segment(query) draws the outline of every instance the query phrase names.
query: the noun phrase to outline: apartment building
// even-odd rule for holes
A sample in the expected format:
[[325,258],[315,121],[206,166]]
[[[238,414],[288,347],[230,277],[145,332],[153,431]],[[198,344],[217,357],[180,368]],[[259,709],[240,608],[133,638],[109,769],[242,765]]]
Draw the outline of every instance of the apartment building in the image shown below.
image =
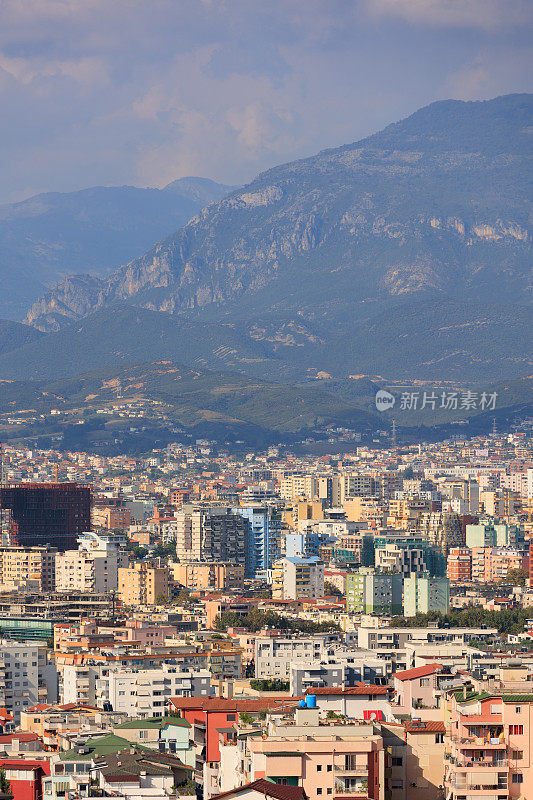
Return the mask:
[[510,570],[523,570],[529,574],[529,555],[528,551],[519,550],[515,548],[489,548],[485,556],[485,581],[496,582],[504,580]]
[[460,583],[472,580],[472,567],[471,550],[467,547],[460,547],[456,548],[451,548],[447,560],[447,576],[450,583]]
[[299,472],[285,473],[281,479],[280,484],[280,495],[283,500],[292,500],[295,498],[302,497],[310,499],[314,499],[318,497],[318,482],[316,476],[312,474]]
[[136,562],[132,567],[118,569],[118,595],[123,604],[127,606],[154,605],[161,599],[169,597],[169,570],[165,567],[155,567],[146,562]]
[[29,547],[5,546],[0,548],[0,584],[3,591],[10,591],[22,588],[34,589],[40,592],[53,592],[55,588],[55,563],[57,552],[56,548],[44,547]]
[[387,684],[389,671],[386,661],[360,650],[338,647],[334,647],[334,655],[326,655],[322,661],[306,662],[295,662],[290,665],[290,691],[293,696],[301,696],[315,688],[352,687],[360,683],[383,685]]
[[509,546],[510,542],[510,535],[509,526],[504,523],[497,523],[493,520],[482,520],[477,524],[467,524],[465,530],[465,543],[467,547],[472,548],[499,547]]
[[449,498],[452,510],[460,514],[478,515],[479,511],[479,504],[480,494],[478,481],[464,479],[462,480],[447,479],[440,484],[440,488],[444,496]]
[[406,617],[412,617],[419,613],[427,613],[434,611],[446,614],[449,610],[449,578],[435,578],[426,573],[416,573],[404,580],[404,613]]
[[340,634],[317,634],[309,637],[290,637],[258,635],[255,640],[255,669],[257,678],[276,678],[286,681],[290,680],[292,668],[300,664],[303,666],[326,660],[330,656],[334,655],[333,645],[341,643]]
[[250,573],[251,557],[251,538],[249,521],[239,514],[232,513],[229,508],[220,506],[197,506],[187,505],[176,513],[176,552],[179,563],[215,562],[224,563],[228,562],[243,566],[246,574]]
[[444,746],[445,725],[443,721],[437,720],[426,721],[417,719],[403,722],[406,746],[405,763],[406,776],[405,780],[406,796],[411,800],[442,800],[443,796],[444,774]]
[[[332,533],[318,530],[321,523],[312,523],[306,526],[304,530],[296,531],[289,531],[285,532],[285,557],[300,557],[307,558],[320,555],[320,548],[334,543],[336,538]],[[304,524],[308,522],[304,520]]]
[[57,554],[56,559],[56,592],[99,592],[104,593],[114,591],[118,588],[118,569],[126,566],[129,560],[127,552],[102,552],[79,549]]
[[372,725],[338,724],[334,726],[319,718],[319,709],[297,707],[294,721],[279,720],[272,725],[268,737],[250,737],[247,744],[249,758],[245,760],[247,767],[246,779],[252,781],[263,777],[275,784],[301,786],[309,800],[318,800],[322,797],[333,796],[371,797],[375,800],[385,800],[385,756],[382,737]]
[[481,492],[480,497],[484,511],[488,515],[494,517],[508,517],[516,515],[520,510],[522,506],[522,501],[520,493],[507,489],[500,489],[495,491]]
[[443,671],[442,664],[432,663],[426,665],[407,670],[397,671],[392,675],[392,683],[395,693],[395,702],[397,706],[397,713],[404,715],[418,717],[425,719],[439,719],[441,715],[438,711],[440,704],[440,695],[438,677]]
[[424,572],[428,570],[428,565],[426,562],[426,552],[423,548],[410,547],[399,543],[391,542],[386,542],[384,547],[375,548],[375,565],[376,569],[392,573],[396,573],[404,577],[408,577],[414,572]]
[[466,645],[472,640],[482,640],[497,636],[498,632],[496,628],[457,628],[443,629],[436,626],[423,628],[403,628],[387,627],[379,628],[360,625],[357,630],[357,644],[359,648],[369,650],[388,650],[405,648],[408,643],[417,643],[421,645]]
[[20,642],[8,640],[0,640],[0,706],[6,709],[14,718],[17,723],[23,710],[40,702],[56,702],[58,689],[57,672],[55,665],[49,659],[48,649],[45,643],[28,641]]
[[208,562],[210,563],[193,562],[185,564],[177,563],[172,563],[171,568],[174,580],[187,588],[197,590],[203,589],[220,590],[244,588],[244,565],[230,563]]
[[232,508],[232,513],[242,517],[249,522],[249,552],[247,577],[255,577],[260,573],[265,574],[271,565],[272,557],[272,541],[275,537],[273,527],[279,527],[280,522],[277,517],[268,506],[254,504],[247,506],[240,506]]
[[131,523],[131,512],[128,508],[113,506],[101,506],[95,505],[92,510],[91,517],[93,527],[98,527],[113,530],[126,530]]
[[324,563],[320,558],[314,556],[307,558],[293,557],[280,559],[272,565],[272,598],[286,600],[315,599],[324,596]]
[[[190,698],[172,698],[169,704],[171,712],[177,712],[181,718],[189,722],[192,728],[191,735],[197,752],[195,780],[201,791],[204,800],[208,800],[220,790],[219,777],[221,758],[221,752],[241,714],[245,714],[251,718],[270,710],[280,711],[282,713],[294,708],[297,702],[293,698],[275,697],[247,698],[210,698],[192,697]],[[237,774],[234,769],[233,774],[236,778]]]
[[449,721],[447,725],[445,740],[446,757],[444,782],[447,800],[471,800],[482,797],[507,798],[511,800],[527,800],[533,796],[533,772],[531,731],[533,727],[533,694],[523,694],[503,693],[496,696],[486,692],[477,693],[464,691],[451,693],[449,700]]
[[144,719],[164,714],[171,697],[208,697],[212,694],[211,685],[212,674],[207,670],[189,671],[163,663],[162,668],[138,671],[121,669],[110,670],[108,675],[100,678],[97,684],[101,703],[107,690],[107,697],[104,702],[109,702],[112,710],[135,718]]
[[379,573],[368,567],[362,567],[356,573],[348,575],[346,579],[346,608],[349,613],[371,613],[396,615],[402,613],[403,608],[402,601],[403,578],[401,574],[395,574],[380,572]]

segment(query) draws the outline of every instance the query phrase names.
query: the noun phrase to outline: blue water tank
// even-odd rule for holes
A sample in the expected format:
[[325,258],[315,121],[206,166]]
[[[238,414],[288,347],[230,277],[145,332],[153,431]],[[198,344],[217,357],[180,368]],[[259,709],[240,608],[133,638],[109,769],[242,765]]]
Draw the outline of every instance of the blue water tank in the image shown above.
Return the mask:
[[316,708],[316,695],[307,695],[306,700],[306,704],[307,708]]
[[299,708],[304,708],[306,707],[306,703],[303,699],[299,701]]

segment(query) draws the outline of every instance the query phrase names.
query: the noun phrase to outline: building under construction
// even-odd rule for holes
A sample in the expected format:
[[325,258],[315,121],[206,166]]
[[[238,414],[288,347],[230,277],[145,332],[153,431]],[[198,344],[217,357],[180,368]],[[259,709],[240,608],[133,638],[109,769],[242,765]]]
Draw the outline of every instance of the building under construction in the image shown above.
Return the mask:
[[76,549],[78,535],[91,529],[91,491],[89,486],[70,483],[34,483],[0,484],[0,519],[3,523],[2,527],[7,530],[10,545],[33,546],[49,545],[61,551]]

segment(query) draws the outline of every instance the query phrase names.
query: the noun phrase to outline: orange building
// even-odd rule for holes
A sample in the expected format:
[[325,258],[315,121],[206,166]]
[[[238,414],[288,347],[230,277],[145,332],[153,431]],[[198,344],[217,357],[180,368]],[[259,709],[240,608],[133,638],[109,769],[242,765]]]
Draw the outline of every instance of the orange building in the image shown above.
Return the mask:
[[464,547],[450,548],[447,563],[447,576],[450,582],[458,583],[471,580],[472,576],[472,570],[471,553],[470,548]]
[[128,509],[114,506],[95,506],[91,512],[93,526],[100,527],[112,530],[117,529],[123,530],[131,525],[131,513]]

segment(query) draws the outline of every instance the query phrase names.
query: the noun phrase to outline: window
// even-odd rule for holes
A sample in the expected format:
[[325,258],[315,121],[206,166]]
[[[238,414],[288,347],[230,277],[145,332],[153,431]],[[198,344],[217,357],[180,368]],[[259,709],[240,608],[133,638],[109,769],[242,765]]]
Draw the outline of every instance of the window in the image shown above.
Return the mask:
[[521,712],[521,706],[515,706],[515,713],[520,714]]
[[509,734],[512,735],[523,735],[523,725],[510,725],[509,728]]
[[317,772],[323,771],[322,770],[322,765],[318,764],[317,767]]
[[512,783],[516,784],[520,784],[523,783],[523,775],[521,774],[513,774],[512,777]]
[[327,772],[331,772],[333,768],[331,764],[328,764],[327,767]]
[[139,730],[139,739],[143,739],[147,738],[147,731],[145,730]]
[[423,687],[429,687],[430,685],[430,679],[428,678],[422,678],[420,681],[420,686]]
[[392,766],[400,767],[403,766],[403,758],[401,757],[392,757]]
[[515,760],[522,760],[523,758],[523,751],[517,750],[513,750],[512,753],[512,759]]
[[435,743],[439,744],[444,743],[444,734],[442,733],[440,733],[435,735]]
[[322,795],[323,790],[321,789],[323,788],[318,788],[317,791],[317,795]]

